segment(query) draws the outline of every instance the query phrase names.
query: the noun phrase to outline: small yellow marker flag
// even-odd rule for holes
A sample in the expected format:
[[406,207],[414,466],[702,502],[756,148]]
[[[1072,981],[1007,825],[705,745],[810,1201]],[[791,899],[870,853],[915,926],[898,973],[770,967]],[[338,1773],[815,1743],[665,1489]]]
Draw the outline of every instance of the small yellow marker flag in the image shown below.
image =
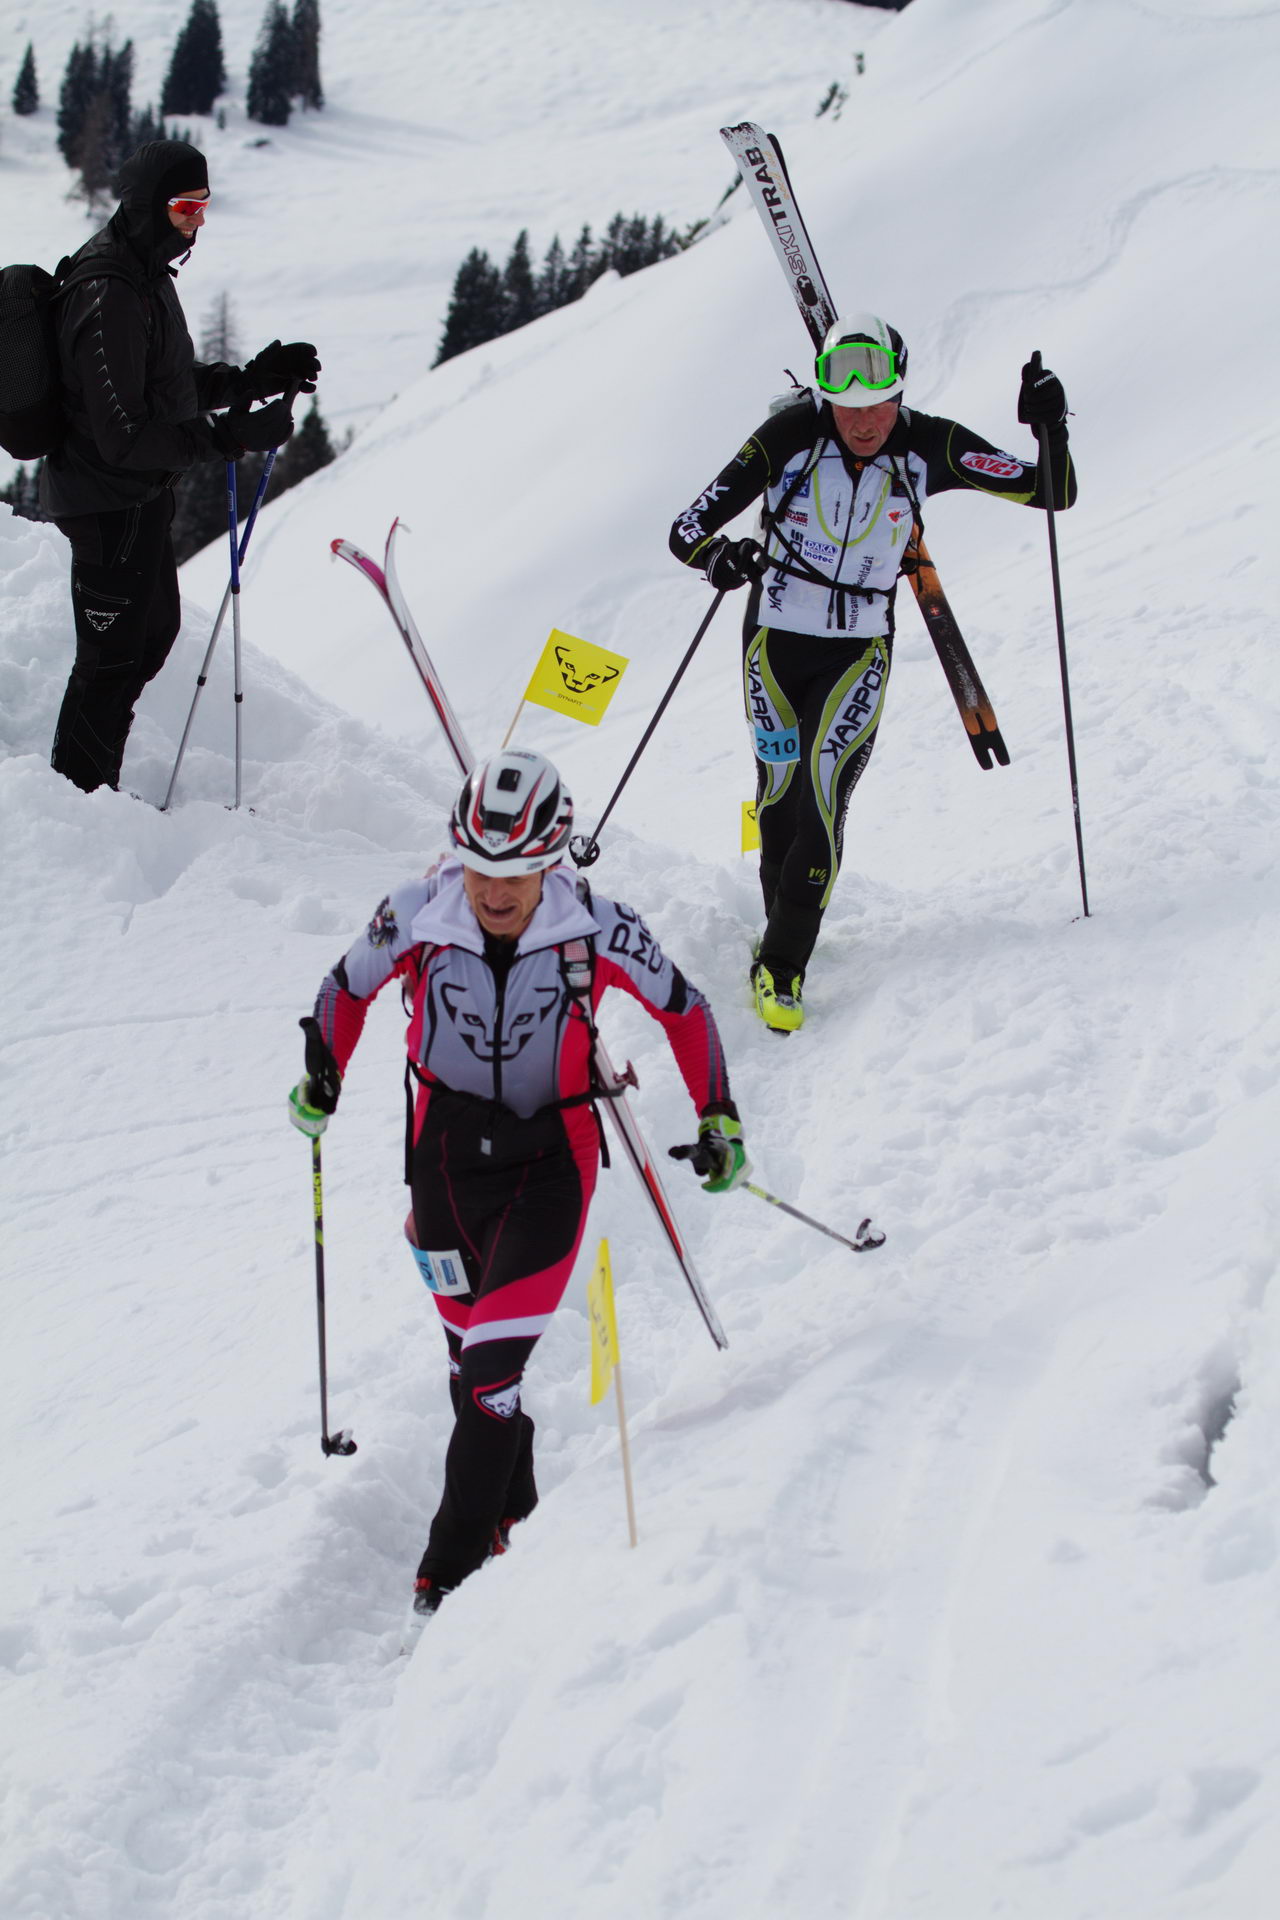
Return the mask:
[[742,806],[741,835],[741,852],[745,854],[759,850],[761,845],[757,819],[757,808],[755,802],[744,802]]
[[587,1301],[591,1330],[592,1359],[591,1368],[591,1405],[596,1405],[606,1396],[612,1380],[615,1390],[630,1544],[634,1549],[638,1540],[623,1387],[608,1241],[603,1238],[599,1245],[594,1271],[587,1289]]
[[586,1293],[591,1329],[591,1405],[597,1405],[607,1394],[615,1367],[620,1359],[608,1240],[602,1239],[599,1246],[595,1267]]
[[627,658],[553,628],[523,696],[524,701],[569,714],[587,724],[599,725],[628,663]]

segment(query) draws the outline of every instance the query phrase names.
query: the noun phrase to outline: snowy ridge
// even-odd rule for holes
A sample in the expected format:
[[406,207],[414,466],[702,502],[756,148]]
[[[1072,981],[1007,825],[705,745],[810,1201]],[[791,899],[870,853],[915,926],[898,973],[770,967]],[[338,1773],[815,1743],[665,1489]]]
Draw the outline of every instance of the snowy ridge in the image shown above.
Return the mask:
[[[670,1188],[732,1345],[716,1355],[624,1174],[604,1176],[586,1243],[612,1240],[641,1538],[628,1552],[611,1408],[590,1409],[582,1271],[529,1370],[544,1503],[512,1547],[444,1607],[409,1664],[392,1651],[440,1473],[446,1401],[442,1340],[400,1238],[401,1019],[375,1008],[325,1144],[331,1414],[361,1445],[349,1462],[319,1455],[307,1152],[282,1117],[314,985],[386,890],[434,858],[454,781],[386,612],[325,551],[336,533],[375,551],[398,512],[405,591],[476,747],[495,745],[552,623],[631,656],[609,719],[596,731],[528,712],[517,736],[559,754],[590,822],[707,605],[665,553],[666,524],[748,431],[804,344],[749,208],[688,253],[403,387],[346,456],[263,514],[244,573],[246,812],[232,815],[230,633],[222,641],[171,816],[121,795],[80,796],[46,766],[69,647],[63,543],[0,510],[0,816],[4,821],[3,1235],[8,1333],[0,1366],[5,1571],[0,1588],[0,1910],[21,1920],[401,1920],[402,1915],[1035,1920],[1264,1920],[1278,1871],[1275,1462],[1280,1446],[1274,1143],[1277,1134],[1274,250],[1274,5],[917,0],[898,18],[810,0],[685,9],[644,9],[645,47],[694,24],[625,163],[638,169],[657,126],[694,128],[719,179],[718,123],[748,113],[776,126],[832,285],[885,307],[912,342],[912,399],[1029,451],[1012,417],[1019,360],[1037,345],[1067,381],[1082,501],[1059,525],[1093,919],[1079,922],[1044,529],[1036,516],[950,495],[931,509],[928,538],[1011,745],[1009,769],[978,772],[914,610],[904,606],[884,732],[850,815],[847,863],[806,989],[811,1024],[783,1047],[759,1032],[743,984],[759,896],[735,837],[751,774],[737,710],[734,610],[721,613],[606,833],[599,882],[635,905],[715,1004],[759,1177],[837,1227],[874,1212],[889,1244],[857,1260],[744,1196],[713,1203],[675,1166]],[[598,133],[599,8],[562,6],[542,39],[491,0],[487,40],[509,32],[541,169]],[[124,784],[162,796],[224,578],[215,550],[185,570],[187,627],[134,727]],[[325,187],[401,290],[419,269],[418,236],[364,224],[372,150],[423,138],[426,108],[393,76]],[[656,1146],[689,1137],[689,1105],[653,1023],[609,1001],[609,1048],[639,1068],[638,1116]],[[465,7],[417,11],[457,60],[432,139],[465,141],[487,111]],[[831,24],[779,86],[728,100],[712,51],[764,72],[780,19]],[[280,288],[303,287],[324,352],[349,295],[315,285],[315,234],[273,234]],[[874,58],[840,123],[811,122],[833,43],[877,30]],[[370,76],[407,18],[390,0],[366,12]],[[473,241],[486,181],[462,165],[444,182]],[[502,232],[535,213],[508,154]],[[27,155],[22,176],[51,219],[63,186]],[[605,196],[655,211],[638,170]],[[1227,354],[1227,378],[1199,387],[1205,343]],[[316,130],[298,128],[276,158],[300,166]],[[26,135],[6,119],[0,183]]]

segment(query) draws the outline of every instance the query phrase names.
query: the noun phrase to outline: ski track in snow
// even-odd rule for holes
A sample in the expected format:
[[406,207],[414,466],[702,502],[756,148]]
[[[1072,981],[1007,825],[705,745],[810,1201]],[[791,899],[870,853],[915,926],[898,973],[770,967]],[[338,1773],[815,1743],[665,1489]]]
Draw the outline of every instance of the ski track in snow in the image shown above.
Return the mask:
[[[884,736],[851,812],[846,865],[807,985],[808,1027],[783,1044],[759,1033],[744,984],[759,895],[734,837],[750,777],[735,706],[735,613],[721,614],[613,822],[593,883],[631,900],[716,1006],[760,1182],[846,1232],[870,1212],[889,1242],[856,1258],[746,1196],[709,1204],[675,1165],[669,1186],[732,1346],[716,1355],[622,1170],[603,1178],[585,1248],[612,1242],[641,1536],[628,1552],[611,1406],[589,1409],[582,1271],[530,1369],[543,1504],[512,1547],[445,1606],[408,1662],[395,1649],[445,1445],[443,1344],[401,1240],[400,1010],[375,1008],[325,1146],[331,1424],[355,1430],[354,1459],[319,1456],[309,1158],[282,1118],[300,1011],[382,894],[433,856],[453,787],[384,610],[317,558],[339,530],[373,550],[395,511],[422,526],[401,557],[409,597],[472,738],[491,745],[552,621],[632,656],[605,727],[526,715],[519,735],[563,757],[587,822],[601,806],[706,602],[664,555],[665,522],[753,425],[795,333],[762,237],[739,212],[705,245],[408,385],[422,339],[385,349],[407,390],[342,460],[265,514],[245,574],[246,812],[232,813],[230,634],[215,662],[172,816],[120,795],[80,796],[47,769],[70,620],[61,540],[0,510],[0,778],[6,884],[1,1126],[8,1332],[0,1373],[9,1562],[0,1601],[0,1911],[19,1920],[381,1920],[414,1915],[1042,1920],[1261,1920],[1274,1902],[1280,1786],[1274,1663],[1280,1355],[1274,1288],[1277,1085],[1274,584],[1273,259],[1259,243],[1278,171],[1262,105],[1275,64],[1274,7],[919,1],[891,23],[809,0],[685,10],[689,59],[616,142],[600,191],[654,211],[640,160],[664,125],[720,179],[716,118],[785,15],[815,35],[742,111],[778,116],[802,204],[838,287],[882,234],[886,300],[908,316],[921,403],[992,428],[1010,416],[1023,335],[1068,372],[1083,498],[1060,529],[1092,918],[1079,915],[1042,522],[952,495],[931,509],[930,541],[994,698],[1014,764],[978,774],[920,628],[903,614]],[[269,163],[341,184],[451,147],[439,251],[411,263],[374,218],[341,222],[373,264],[367,303],[440,277],[474,241],[553,214],[555,159],[597,151],[622,90],[617,8],[483,9],[512,58],[490,98],[475,80],[475,8],[430,8],[438,73],[477,117],[423,109],[407,69],[372,91],[402,7],[326,7],[335,112],[283,136]],[[185,632],[138,714],[125,782],[154,802],[163,793],[222,583],[214,551],[187,568]],[[652,1022],[606,1002],[611,1052],[639,1068],[638,1116],[655,1146],[689,1136],[689,1105]],[[1229,333],[1235,371],[1188,433],[1186,258],[1199,272],[1196,339]],[[821,29],[876,51],[843,122],[806,124],[835,56]],[[500,441],[514,481],[486,516],[456,510],[479,453]],[[924,181],[939,197],[927,252],[887,244]],[[543,124],[523,200],[493,129]],[[279,237],[281,292],[314,276],[315,246]],[[656,64],[677,17],[655,7],[635,57]],[[29,129],[7,120],[0,166],[35,167]],[[223,153],[242,194],[268,159]],[[735,76],[698,77],[728,32]],[[342,338],[343,289],[315,309]]]

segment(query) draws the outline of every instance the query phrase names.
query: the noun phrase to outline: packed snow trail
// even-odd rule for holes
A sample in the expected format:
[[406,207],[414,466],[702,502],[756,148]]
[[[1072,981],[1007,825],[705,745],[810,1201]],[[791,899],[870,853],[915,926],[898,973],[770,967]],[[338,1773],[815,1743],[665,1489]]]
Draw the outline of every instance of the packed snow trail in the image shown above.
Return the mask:
[[[391,1656],[440,1473],[447,1396],[439,1331],[401,1242],[401,1018],[377,1007],[326,1143],[331,1415],[361,1442],[351,1461],[320,1457],[308,1157],[283,1116],[314,985],[384,892],[435,854],[453,782],[385,613],[323,555],[336,534],[372,546],[405,511],[404,585],[476,748],[494,745],[551,623],[632,656],[610,723],[591,735],[540,714],[520,731],[561,758],[586,816],[601,803],[708,601],[665,555],[667,518],[755,422],[795,339],[757,230],[737,212],[699,248],[431,374],[334,465],[264,515],[245,574],[247,813],[232,815],[230,647],[217,658],[174,814],[61,783],[45,764],[68,654],[64,547],[0,512],[0,804],[5,824],[3,1210],[8,1326],[0,1382],[7,1559],[0,1605],[0,1906],[24,1920],[399,1920],[401,1914],[762,1918],[783,1910],[870,1920],[1267,1915],[1276,1884],[1279,1346],[1276,1306],[1276,717],[1272,279],[1274,8],[912,3],[838,125],[758,98],[695,105],[706,144],[736,111],[777,124],[825,262],[884,262],[878,296],[911,338],[917,402],[1010,435],[1018,363],[1037,344],[1066,379],[1083,499],[1060,528],[1093,919],[1078,911],[1042,521],[977,500],[941,503],[928,534],[1014,755],[997,777],[974,768],[923,633],[904,618],[884,734],[851,816],[848,862],[806,990],[811,1023],[783,1049],[759,1031],[744,985],[759,892],[735,841],[751,774],[736,708],[737,634],[720,616],[609,827],[599,870],[714,999],[761,1181],[836,1226],[873,1213],[890,1241],[860,1260],[745,1197],[713,1203],[677,1168],[672,1191],[733,1345],[714,1354],[624,1175],[604,1179],[590,1230],[614,1245],[641,1540],[628,1551],[611,1409],[589,1409],[581,1276],[540,1346],[529,1401],[539,1423],[542,1507],[512,1548],[451,1600],[408,1665]],[[187,630],[134,727],[126,784],[160,798],[223,581],[217,554],[188,568]],[[607,1005],[611,1049],[640,1068],[639,1116],[656,1147],[689,1136],[689,1107],[651,1022]],[[1197,411],[1188,400],[1187,260],[1229,323],[1234,374]],[[338,310],[315,284],[315,227],[273,226],[273,273],[309,294],[318,335]],[[504,480],[485,515],[457,510],[480,448],[501,448]],[[325,209],[376,241],[354,157]],[[283,196],[325,128],[278,136]],[[541,122],[564,68],[520,73]],[[903,209],[928,205],[930,248],[900,246]],[[31,129],[6,122],[3,165],[18,165]],[[48,173],[40,232],[61,207],[62,171]]]

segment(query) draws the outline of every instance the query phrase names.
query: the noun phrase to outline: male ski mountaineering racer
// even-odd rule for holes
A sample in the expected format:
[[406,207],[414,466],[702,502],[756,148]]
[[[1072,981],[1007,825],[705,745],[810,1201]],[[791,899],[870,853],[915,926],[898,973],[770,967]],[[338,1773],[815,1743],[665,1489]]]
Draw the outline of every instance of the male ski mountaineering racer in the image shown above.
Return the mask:
[[53,768],[86,791],[117,786],[135,702],[163,665],[180,629],[180,602],[172,534],[175,483],[197,462],[271,450],[293,433],[290,411],[280,398],[255,413],[248,410],[251,399],[284,394],[293,383],[310,393],[321,367],[313,344],[273,342],[243,367],[198,363],[174,285],[174,261],[194,248],[211,198],[204,154],[185,142],[162,140],[140,146],[120,171],[121,201],[106,225],[58,268],[54,306],[65,434],[42,465],[40,503],[71,543],[76,656],[55,728]]
[[560,866],[570,838],[573,804],[554,767],[538,752],[504,751],[477,766],[462,788],[449,823],[454,855],[382,901],[366,931],[323,981],[307,1031],[306,1074],[290,1096],[290,1118],[306,1134],[322,1133],[372,999],[394,978],[412,1009],[408,1031],[406,1180],[413,1198],[406,1228],[422,1277],[435,1295],[448,1346],[454,1425],[446,1456],[444,1490],[418,1570],[413,1609],[426,1616],[489,1556],[536,1504],[532,1421],[519,1404],[524,1369],[571,1276],[595,1182],[602,1134],[591,1064],[594,1011],[607,986],[630,992],[661,1023],[700,1117],[698,1136],[714,1156],[707,1192],[729,1192],[750,1172],[716,1025],[708,1002],[663,953],[633,908],[595,893]]
[[[908,355],[900,334],[875,315],[864,314],[833,324],[816,359],[816,390],[802,389],[777,408],[671,528],[671,550],[719,591],[752,583],[744,628],[744,696],[756,755],[761,884],[767,921],[751,972],[757,1010],[772,1031],[790,1033],[803,1023],[801,985],[840,866],[845,809],[873,749],[891,662],[895,592],[911,532],[929,495],[962,487],[1029,505],[1044,506],[1044,481],[1036,460],[1001,452],[967,427],[902,405]],[[1076,500],[1062,383],[1053,374],[1031,362],[1023,370],[1017,419],[1048,428],[1054,507],[1064,510]],[[718,534],[720,529],[763,494],[760,543]]]

